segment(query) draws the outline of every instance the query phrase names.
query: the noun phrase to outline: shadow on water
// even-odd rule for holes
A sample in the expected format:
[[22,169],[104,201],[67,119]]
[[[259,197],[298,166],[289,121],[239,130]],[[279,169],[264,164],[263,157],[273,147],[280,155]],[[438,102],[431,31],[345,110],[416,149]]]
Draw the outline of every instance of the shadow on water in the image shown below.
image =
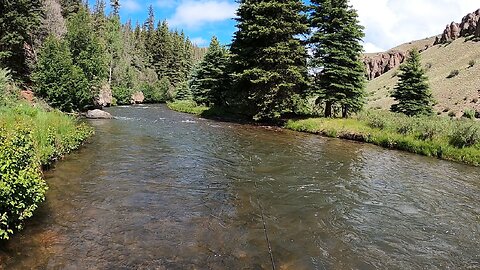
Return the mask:
[[92,143],[67,158],[45,175],[50,187],[46,202],[27,225],[26,229],[0,248],[0,268],[9,269],[272,269],[271,256],[277,269],[474,269],[480,267],[478,248],[480,225],[479,169],[362,144],[281,130],[200,119],[189,115],[172,112],[161,106],[110,108],[117,120],[92,122],[98,132]]

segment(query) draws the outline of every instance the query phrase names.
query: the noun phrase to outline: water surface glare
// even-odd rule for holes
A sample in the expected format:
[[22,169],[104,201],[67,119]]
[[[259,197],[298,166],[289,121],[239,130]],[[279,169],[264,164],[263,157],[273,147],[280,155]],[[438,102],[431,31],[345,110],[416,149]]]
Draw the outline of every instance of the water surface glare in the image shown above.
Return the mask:
[[[0,268],[7,269],[272,269],[271,256],[277,269],[480,269],[480,169],[363,144],[274,129],[210,121],[170,111],[163,105],[111,108],[110,112],[119,118],[111,121],[92,121],[97,133],[92,142],[60,163],[45,175],[50,187],[45,202],[24,230],[0,248]],[[265,233],[268,237],[272,251],[270,256]]]

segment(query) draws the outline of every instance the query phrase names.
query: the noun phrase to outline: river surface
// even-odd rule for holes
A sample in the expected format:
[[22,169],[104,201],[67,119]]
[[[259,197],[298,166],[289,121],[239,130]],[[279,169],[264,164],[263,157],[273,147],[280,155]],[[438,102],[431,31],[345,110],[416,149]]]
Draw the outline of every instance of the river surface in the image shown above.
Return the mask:
[[97,132],[89,144],[60,163],[45,175],[50,187],[46,201],[22,231],[0,247],[0,268],[9,269],[306,269],[480,269],[480,169],[363,144],[269,128],[210,121],[170,111],[163,105],[112,108],[108,110],[118,119],[91,121]]

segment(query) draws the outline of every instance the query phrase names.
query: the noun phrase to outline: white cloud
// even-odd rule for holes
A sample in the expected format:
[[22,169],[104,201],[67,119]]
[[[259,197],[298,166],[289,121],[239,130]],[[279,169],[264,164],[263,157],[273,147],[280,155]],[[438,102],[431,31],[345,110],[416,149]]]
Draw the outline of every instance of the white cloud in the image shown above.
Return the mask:
[[379,47],[378,47],[374,44],[369,42],[365,42],[364,45],[364,49],[366,53],[374,53],[381,52],[385,51],[385,50]]
[[421,39],[442,33],[446,25],[453,21],[459,22],[463,16],[480,8],[480,2],[471,0],[351,0],[350,2],[358,11],[361,23],[365,26],[365,30],[366,34],[364,47],[367,52],[379,49],[383,51],[409,41]]
[[237,8],[237,4],[224,0],[211,0],[201,1],[185,0],[176,9],[172,17],[168,20],[170,25],[191,28],[198,28],[206,23],[223,21],[234,17]]
[[201,37],[194,37],[196,38],[192,38],[191,41],[194,44],[198,46],[204,46],[208,44],[208,41],[205,39]]
[[138,11],[142,9],[142,6],[136,1],[138,0],[125,0],[120,2],[121,4],[121,8],[125,9],[130,12],[133,12]]

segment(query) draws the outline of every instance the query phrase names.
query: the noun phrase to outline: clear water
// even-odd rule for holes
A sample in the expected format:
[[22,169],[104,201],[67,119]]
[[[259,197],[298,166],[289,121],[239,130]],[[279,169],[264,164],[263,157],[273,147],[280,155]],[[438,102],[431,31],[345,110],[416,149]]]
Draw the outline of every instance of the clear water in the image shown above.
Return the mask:
[[0,247],[0,268],[7,269],[274,269],[403,269],[480,269],[480,169],[368,145],[275,129],[210,121],[170,111],[163,106],[118,107],[109,110],[119,119],[106,121],[92,121],[98,133],[87,146],[70,156],[45,175],[50,187],[47,200],[22,232]]

